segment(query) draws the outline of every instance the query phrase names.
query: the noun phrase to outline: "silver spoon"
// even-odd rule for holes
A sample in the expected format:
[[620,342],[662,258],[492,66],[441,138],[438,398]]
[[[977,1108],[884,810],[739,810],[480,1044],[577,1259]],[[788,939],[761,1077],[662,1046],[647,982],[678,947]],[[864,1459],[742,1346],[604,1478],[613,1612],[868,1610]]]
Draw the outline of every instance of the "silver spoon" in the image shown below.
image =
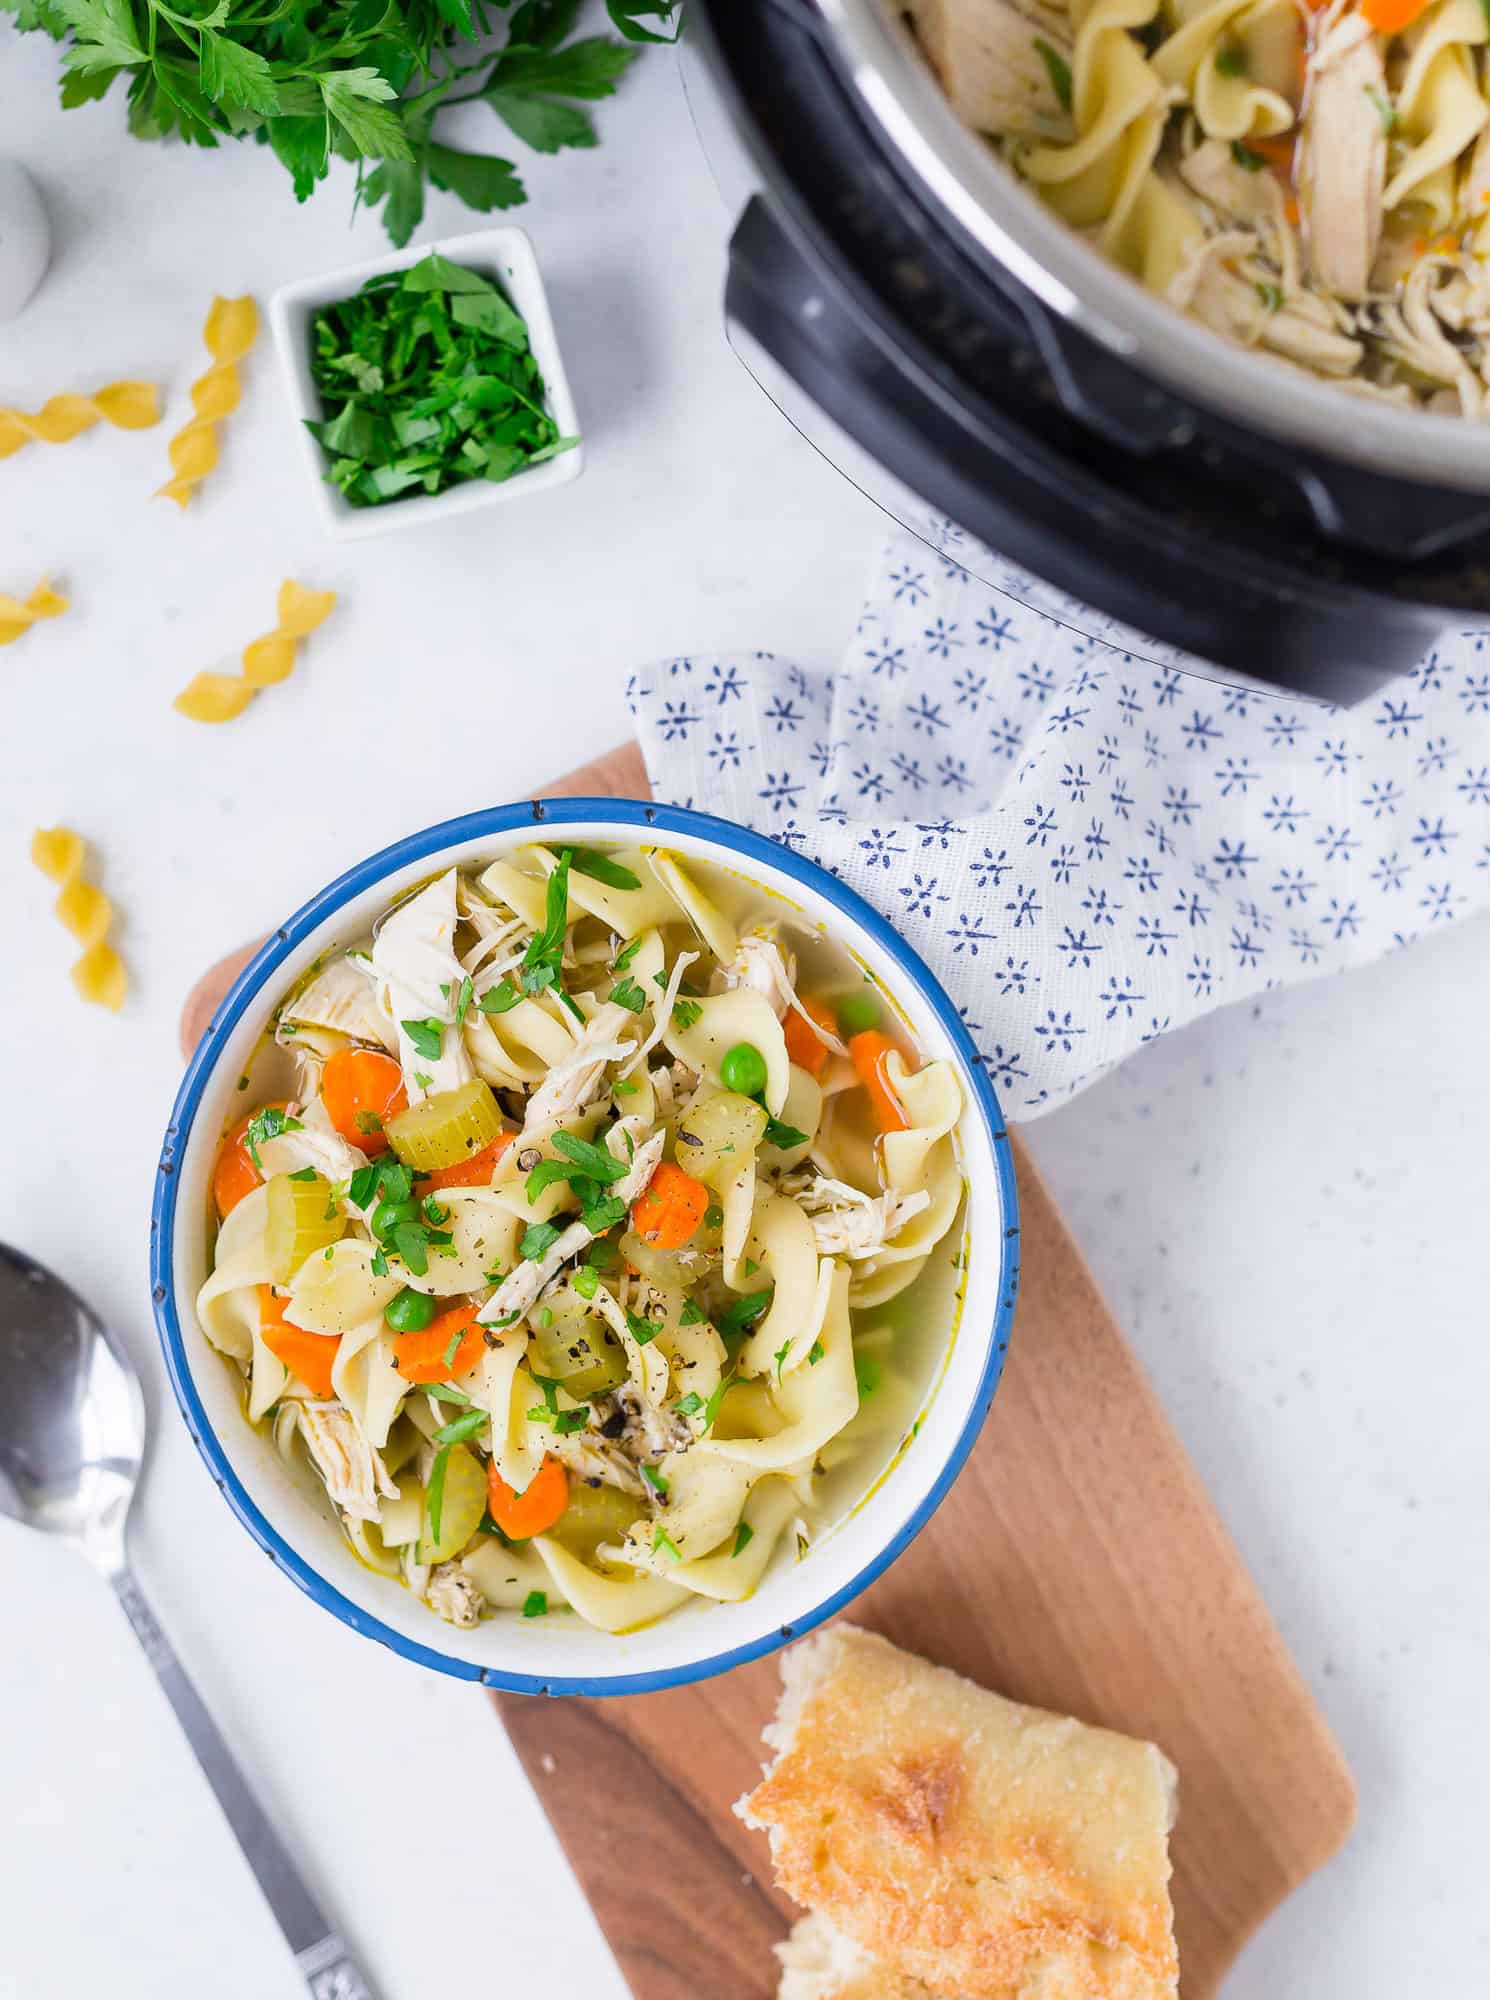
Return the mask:
[[163,1633],[128,1564],[126,1521],[142,1465],[146,1426],[142,1390],[128,1360],[90,1309],[54,1273],[0,1243],[0,1514],[72,1542],[109,1579],[270,1904],[314,2000],[373,2000],[371,1986],[320,1907],[247,1783]]

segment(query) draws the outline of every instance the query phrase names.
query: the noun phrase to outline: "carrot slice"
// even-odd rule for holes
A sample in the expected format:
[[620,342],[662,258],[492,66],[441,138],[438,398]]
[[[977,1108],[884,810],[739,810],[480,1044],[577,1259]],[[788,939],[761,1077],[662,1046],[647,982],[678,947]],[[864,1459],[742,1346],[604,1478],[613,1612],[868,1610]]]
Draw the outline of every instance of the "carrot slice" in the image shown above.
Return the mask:
[[[798,1011],[790,1008],[782,1024],[789,1060],[815,1078],[821,1075],[826,1066],[830,1049],[814,1032]],[[804,1012],[829,1033],[836,1035],[836,1019],[833,1011],[826,1001],[813,997],[802,1001]]]
[[419,1190],[422,1195],[445,1187],[490,1186],[496,1165],[515,1137],[513,1132],[503,1132],[470,1158],[447,1168],[434,1170],[419,1179]]
[[544,1532],[558,1521],[567,1507],[569,1496],[568,1476],[562,1463],[554,1454],[548,1454],[526,1489],[519,1494],[502,1478],[493,1461],[488,1465],[488,1506],[493,1522],[511,1540],[525,1540]]
[[399,1064],[383,1052],[351,1047],[335,1051],[326,1061],[321,1078],[322,1102],[337,1132],[372,1158],[383,1154],[388,1143],[381,1126],[407,1107],[408,1101]]
[[[442,1382],[462,1375],[478,1361],[484,1347],[483,1331],[476,1323],[479,1306],[469,1302],[442,1311],[423,1329],[398,1336],[395,1348],[395,1368],[408,1381],[421,1383]],[[457,1343],[452,1358],[446,1361],[453,1343]]]
[[641,1239],[659,1249],[676,1250],[688,1243],[702,1221],[710,1200],[709,1190],[703,1183],[673,1163],[664,1161],[658,1165],[642,1193],[633,1204],[631,1216],[633,1226]]
[[889,1055],[902,1053],[882,1031],[870,1029],[860,1032],[849,1039],[847,1046],[856,1071],[869,1097],[879,1129],[886,1132],[908,1129],[910,1123],[889,1079],[885,1064]]
[[[247,1114],[235,1124],[222,1143],[213,1173],[213,1195],[219,1218],[225,1218],[237,1204],[262,1183],[263,1177],[248,1151],[246,1136],[248,1126],[257,1114],[258,1110]],[[282,1102],[273,1106],[263,1106],[258,1109],[285,1109]]]
[[288,1298],[281,1298],[270,1285],[260,1284],[257,1288],[260,1317],[260,1332],[266,1346],[287,1368],[317,1396],[329,1400],[334,1394],[331,1371],[340,1343],[340,1336],[327,1336],[305,1331],[285,1319]]
[[1428,0],[1363,0],[1361,11],[1371,26],[1380,33],[1399,34],[1414,22],[1425,10]]

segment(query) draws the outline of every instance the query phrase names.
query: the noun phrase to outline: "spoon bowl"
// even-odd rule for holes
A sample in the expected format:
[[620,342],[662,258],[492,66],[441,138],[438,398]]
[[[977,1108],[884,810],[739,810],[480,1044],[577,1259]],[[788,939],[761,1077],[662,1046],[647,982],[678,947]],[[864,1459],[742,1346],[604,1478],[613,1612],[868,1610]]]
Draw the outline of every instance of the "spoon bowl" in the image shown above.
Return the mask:
[[144,1458],[145,1410],[138,1377],[104,1325],[62,1279],[22,1253],[0,1243],[0,1511],[28,1526],[73,1541],[105,1569],[123,1561],[125,1522]]

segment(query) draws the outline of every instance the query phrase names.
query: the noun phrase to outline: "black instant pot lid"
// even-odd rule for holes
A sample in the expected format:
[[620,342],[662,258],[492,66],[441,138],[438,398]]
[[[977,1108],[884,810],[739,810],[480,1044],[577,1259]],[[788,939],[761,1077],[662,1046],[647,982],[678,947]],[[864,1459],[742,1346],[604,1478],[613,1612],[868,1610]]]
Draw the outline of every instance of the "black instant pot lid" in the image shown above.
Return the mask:
[[916,493],[1011,561],[1115,618],[1206,661],[1319,698],[1354,702],[1413,664],[1444,630],[1490,622],[1490,499],[1383,478],[1246,433],[1155,385],[1050,312],[982,252],[885,147],[846,83],[813,0],[697,0],[696,34],[728,99],[766,191],[744,214],[732,242],[726,307],[831,419]]

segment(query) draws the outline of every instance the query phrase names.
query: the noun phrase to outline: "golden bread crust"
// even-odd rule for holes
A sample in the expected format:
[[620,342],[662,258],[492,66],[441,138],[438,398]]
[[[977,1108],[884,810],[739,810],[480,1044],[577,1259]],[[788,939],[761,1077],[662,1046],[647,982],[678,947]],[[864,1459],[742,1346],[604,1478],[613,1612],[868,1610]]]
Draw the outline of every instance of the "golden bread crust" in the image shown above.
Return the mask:
[[[1167,1883],[1173,1769],[1153,1745],[1005,1700],[857,1628],[841,1624],[795,1648],[782,1665],[787,1690],[773,1737],[781,1754],[739,1810],[748,1823],[768,1830],[778,1882],[801,1903],[822,1914],[884,1966],[954,2000],[1175,2000],[1177,1967]],[[915,1991],[890,1984],[844,1995],[842,2000],[910,2000]]]

